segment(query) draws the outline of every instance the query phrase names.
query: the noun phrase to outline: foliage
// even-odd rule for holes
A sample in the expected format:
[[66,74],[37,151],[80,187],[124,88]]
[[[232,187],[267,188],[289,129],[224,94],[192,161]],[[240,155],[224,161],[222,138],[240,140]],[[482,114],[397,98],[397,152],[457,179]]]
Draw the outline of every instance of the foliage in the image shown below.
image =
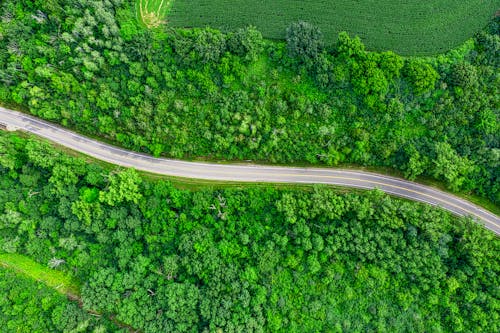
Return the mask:
[[419,95],[420,94],[428,93],[434,90],[439,75],[435,69],[429,64],[419,60],[411,60],[406,63],[406,65],[404,69],[404,73],[410,84],[413,88],[415,94]]
[[5,333],[14,332],[38,333],[55,332],[91,332],[95,333],[114,332],[118,331],[117,327],[101,318],[89,315],[75,304],[53,290],[45,286],[41,283],[17,274],[0,266],[0,330]]
[[[45,283],[49,287],[56,289],[60,293],[74,297],[78,297],[79,291],[79,287],[77,283],[69,278],[59,271],[49,268],[48,265],[51,261],[44,266],[37,263],[23,256],[16,254],[12,254],[0,253],[0,265],[2,266],[18,272],[37,281]],[[68,240],[66,239],[61,239],[61,245]],[[53,262],[54,258],[51,259]]]
[[445,178],[450,188],[456,190],[462,187],[462,183],[466,180],[463,176],[469,173],[472,166],[470,162],[465,158],[459,157],[449,144],[445,143],[437,143],[435,147],[436,157],[433,161],[435,165],[434,170],[436,178],[437,177],[441,176]]
[[307,22],[300,21],[296,23],[292,23],[287,29],[286,34],[287,49],[288,47],[289,55],[293,58],[298,58],[301,62],[312,65],[316,62],[323,48],[323,37],[321,31],[316,27]]
[[229,35],[228,41],[228,45],[229,51],[241,57],[249,62],[256,60],[263,50],[263,45],[264,43],[262,35],[254,26],[249,26],[245,28],[241,28],[237,30],[233,33]]
[[[169,182],[143,179],[131,170],[115,172],[77,158],[70,158],[44,142],[0,132],[9,164],[0,166],[0,222],[2,244],[16,238],[14,252],[24,254],[45,265],[54,257],[66,261],[58,269],[82,282],[81,298],[84,310],[101,312],[144,332],[181,332],[240,331],[259,332],[378,331],[407,331],[498,332],[500,320],[497,293],[499,282],[499,238],[470,219],[457,218],[437,208],[391,198],[377,191],[360,194],[338,194],[326,187],[313,187],[309,191],[279,190],[272,187],[191,191],[175,189]],[[47,298],[45,288],[27,286],[28,282],[3,276],[0,269],[0,303],[6,332],[19,325],[35,331],[63,331],[68,328],[93,326],[96,320],[51,293]],[[100,200],[102,195],[107,196],[113,186],[133,193],[132,199]],[[62,167],[77,176],[61,178],[68,190],[60,191],[60,184],[50,181]],[[436,147],[437,153],[453,159],[445,147]],[[88,219],[79,211],[85,209],[92,217]],[[30,151],[29,146],[38,148],[39,155]]]

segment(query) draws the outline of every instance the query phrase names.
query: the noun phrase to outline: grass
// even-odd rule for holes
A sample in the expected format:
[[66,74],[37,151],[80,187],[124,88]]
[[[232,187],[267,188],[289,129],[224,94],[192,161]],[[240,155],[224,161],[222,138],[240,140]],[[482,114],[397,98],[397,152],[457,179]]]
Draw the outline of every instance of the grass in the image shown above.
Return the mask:
[[79,299],[80,292],[79,291],[79,284],[64,273],[60,271],[54,270],[44,266],[34,261],[27,257],[17,254],[8,254],[0,253],[0,265],[13,270],[23,275],[43,283],[59,292],[60,293],[66,295],[72,299]]
[[156,28],[166,23],[165,17],[167,16],[170,6],[173,0],[136,0],[137,16],[139,20],[145,27],[150,28]]
[[251,0],[173,0],[168,17],[169,24],[175,27],[197,27],[210,26],[226,31],[251,24],[257,27],[269,39],[283,39],[286,27],[292,22],[300,20],[308,21],[320,27],[329,43],[334,42],[338,33],[344,31],[360,36],[370,50],[393,50],[403,55],[429,55],[443,52],[458,46],[487,24],[488,21],[500,7],[500,0],[426,0],[422,1],[368,0],[347,1],[343,0],[275,0],[271,1]]

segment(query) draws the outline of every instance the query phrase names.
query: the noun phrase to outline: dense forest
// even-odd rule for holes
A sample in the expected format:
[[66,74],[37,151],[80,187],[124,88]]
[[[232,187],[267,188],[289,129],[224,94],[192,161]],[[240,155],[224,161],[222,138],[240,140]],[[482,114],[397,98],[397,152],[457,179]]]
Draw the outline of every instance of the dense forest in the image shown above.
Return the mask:
[[[145,332],[360,332],[498,332],[500,328],[499,288],[500,284],[500,239],[472,220],[454,217],[442,210],[425,205],[392,198],[378,191],[342,194],[323,186],[314,186],[306,191],[268,187],[177,189],[169,181],[146,178],[131,169],[114,169],[69,155],[38,139],[0,131],[0,252],[23,254],[42,264],[64,272],[82,283],[81,294],[83,310],[100,313]],[[99,323],[62,298],[33,283],[0,270],[0,325],[2,332],[19,332],[19,327],[60,331],[84,325],[104,331],[108,326]]]
[[335,45],[325,45],[321,31],[305,22],[293,23],[286,31],[286,42],[267,42],[255,28],[249,27],[225,34],[209,28],[184,30],[168,28],[168,24],[155,29],[146,29],[136,21],[134,0],[3,0],[0,5],[0,102],[23,109],[35,115],[136,150],[177,158],[251,160],[278,163],[306,163],[332,165],[351,164],[399,169],[408,179],[424,176],[441,180],[452,190],[476,193],[498,204],[500,200],[500,158],[499,83],[500,43],[498,17],[471,41],[445,54],[427,58],[404,58],[392,52],[368,52],[359,38],[341,32]]

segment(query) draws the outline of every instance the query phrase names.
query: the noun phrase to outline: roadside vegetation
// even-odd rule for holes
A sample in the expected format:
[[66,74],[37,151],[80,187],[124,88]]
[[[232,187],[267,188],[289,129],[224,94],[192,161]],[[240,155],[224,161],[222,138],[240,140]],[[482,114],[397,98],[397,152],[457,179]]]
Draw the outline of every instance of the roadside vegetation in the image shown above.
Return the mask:
[[8,0],[2,2],[0,9],[0,101],[93,136],[101,137],[126,147],[158,156],[193,159],[251,160],[283,164],[300,163],[335,166],[345,164],[393,168],[403,173],[408,179],[423,176],[439,180],[453,191],[473,192],[497,204],[500,200],[500,183],[498,49],[500,44],[498,18],[462,47],[432,58],[404,58],[392,52],[368,52],[358,38],[342,32],[333,46],[325,46],[325,32],[307,22],[293,23],[284,32],[287,43],[265,41],[258,29],[247,27],[225,34],[213,29],[175,30],[168,28],[147,29],[135,19],[136,1],[83,1],[77,6],[70,0],[37,2]]
[[[20,258],[17,254],[27,256],[40,264],[22,264],[26,271],[50,266],[83,285],[80,292],[83,310],[96,312],[145,332],[207,332],[211,331],[298,332],[375,330],[392,332],[407,331],[497,332],[500,315],[497,302],[500,238],[471,220],[455,217],[444,211],[425,205],[391,198],[377,191],[339,194],[321,185],[307,191],[266,187],[239,189],[220,189],[178,190],[169,181],[145,179],[132,170],[106,168],[69,155],[38,139],[20,137],[13,133],[0,132],[0,236],[0,258]],[[0,304],[3,308],[0,324],[11,323],[1,332],[36,331],[32,325],[49,325],[64,320],[83,325],[89,324],[87,315],[53,292],[47,297],[32,292],[26,279],[2,271],[0,277]],[[37,284],[38,291],[48,289]]]
[[299,1],[281,0],[266,1],[254,0],[172,0],[172,9],[168,17],[169,24],[176,27],[204,27],[209,26],[226,31],[233,31],[251,24],[257,27],[265,37],[277,40],[285,38],[285,30],[291,23],[301,20],[307,21],[317,26],[324,32],[327,43],[332,44],[337,38],[338,33],[345,31],[361,37],[364,43],[372,50],[391,50],[404,55],[426,55],[440,53],[458,46],[485,26],[487,22],[500,7],[499,0],[435,0],[429,1],[359,0],[355,1],[335,0],[303,0]]

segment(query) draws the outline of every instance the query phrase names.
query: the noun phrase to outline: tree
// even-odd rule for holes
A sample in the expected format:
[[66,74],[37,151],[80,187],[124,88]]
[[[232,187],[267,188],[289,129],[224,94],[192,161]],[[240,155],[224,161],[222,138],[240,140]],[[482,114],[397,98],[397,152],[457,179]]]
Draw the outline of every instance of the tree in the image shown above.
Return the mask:
[[101,191],[99,197],[101,202],[104,202],[112,206],[125,202],[133,202],[137,204],[142,195],[140,192],[140,185],[142,180],[134,169],[129,168],[109,177],[109,183],[107,191]]
[[54,185],[54,192],[68,194],[66,195],[74,194],[76,190],[75,185],[77,184],[79,177],[74,173],[74,169],[70,166],[61,163],[53,165],[55,166],[52,169],[52,175],[48,181]]
[[449,81],[452,85],[458,86],[465,89],[469,89],[473,87],[477,87],[479,80],[477,71],[476,67],[466,62],[460,62],[452,65],[450,70]]
[[387,51],[380,54],[380,56],[378,60],[380,69],[382,69],[386,77],[391,80],[400,76],[400,72],[404,65],[404,61],[402,57],[398,55],[391,51]]
[[433,172],[434,177],[440,177],[445,179],[449,188],[455,191],[457,191],[461,189],[465,181],[474,168],[474,165],[466,157],[462,157],[456,153],[456,151],[451,147],[449,143],[441,142],[435,144],[435,149],[436,157],[433,162],[434,163]]
[[411,180],[415,180],[417,176],[425,172],[429,165],[428,157],[422,156],[419,152],[413,145],[410,145],[404,150],[408,157],[408,161],[404,166],[404,172],[405,178]]
[[354,58],[361,59],[365,54],[365,46],[361,40],[358,36],[351,38],[347,32],[344,31],[339,33],[337,40],[336,47],[337,52],[343,59]]
[[295,58],[301,63],[311,66],[318,57],[323,49],[324,42],[323,41],[323,36],[319,28],[307,22],[301,21],[291,24],[286,31],[286,38],[287,46],[290,57]]
[[190,283],[170,283],[158,290],[158,295],[160,304],[164,304],[165,310],[163,316],[174,323],[175,331],[180,332],[189,332],[195,330],[196,326],[199,321],[199,317],[197,309],[200,297],[198,288],[194,285]]
[[10,170],[14,170],[21,167],[23,164],[23,160],[19,152],[23,150],[26,143],[25,139],[17,138],[14,136],[10,137],[6,136],[0,136],[0,168],[5,168]]
[[361,96],[363,96],[367,105],[371,107],[378,101],[383,100],[389,88],[389,83],[382,70],[378,67],[377,63],[368,56],[367,58],[358,62],[354,62],[352,68],[351,82],[355,91]]
[[235,32],[229,36],[227,44],[229,51],[245,59],[245,61],[250,62],[256,59],[258,55],[262,52],[264,43],[262,35],[254,26],[247,26],[249,27],[239,29]]
[[60,153],[55,151],[50,144],[43,142],[35,140],[29,140],[26,146],[27,155],[30,162],[37,166],[44,168],[50,168],[54,166],[60,156]]
[[203,63],[207,63],[218,62],[222,56],[226,51],[226,37],[219,31],[207,28],[198,32],[195,38],[194,43],[194,49],[202,62]]
[[435,69],[430,64],[425,62],[422,60],[408,60],[403,69],[403,72],[408,82],[412,87],[415,94],[419,95],[427,93],[434,89],[436,82],[440,76]]
[[487,65],[496,66],[500,66],[500,36],[498,33],[494,34],[490,34],[486,32],[480,32],[475,38],[477,48],[479,52],[478,58],[479,62]]

